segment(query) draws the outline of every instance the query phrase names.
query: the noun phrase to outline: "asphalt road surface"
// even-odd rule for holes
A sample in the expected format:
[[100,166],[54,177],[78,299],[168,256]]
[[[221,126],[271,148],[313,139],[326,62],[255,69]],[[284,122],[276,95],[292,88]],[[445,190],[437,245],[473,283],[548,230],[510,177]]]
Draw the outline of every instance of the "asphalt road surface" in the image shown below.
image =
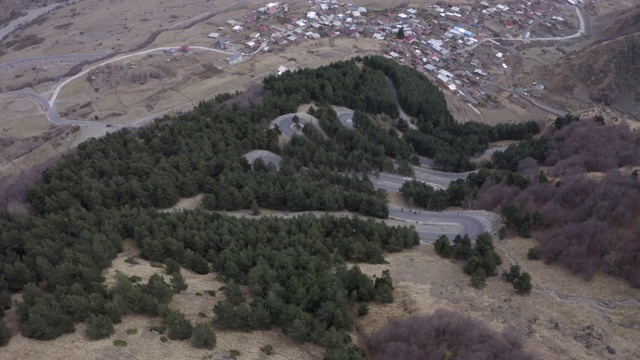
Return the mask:
[[[290,139],[293,135],[298,134],[298,135],[302,134],[302,129],[305,125],[310,123],[316,126],[320,131],[319,123],[317,119],[309,114],[300,112],[301,113],[292,113],[283,115],[275,119],[270,123],[273,125],[277,125],[284,136]],[[299,120],[298,124],[293,123],[293,117],[298,116]]]
[[242,156],[253,166],[256,159],[261,158],[266,165],[272,164],[278,169],[279,169],[282,158],[278,155],[270,151],[266,150],[252,150]]
[[333,106],[334,109],[342,125],[347,129],[351,130],[354,128],[353,121],[354,111],[350,109],[342,107]]
[[60,118],[58,113],[54,110],[46,99],[37,93],[25,92],[12,92],[8,93],[0,93],[0,98],[30,98],[37,101],[47,113],[47,119],[51,122],[58,125],[75,125],[94,128],[110,128],[116,130],[120,128],[119,126],[106,124],[101,122],[72,120]]
[[481,211],[461,211],[457,212],[453,211],[434,212],[415,209],[403,208],[389,204],[389,218],[404,221],[408,223],[407,225],[414,225],[419,236],[422,242],[434,242],[440,236],[444,234],[448,236],[451,241],[458,234],[462,235],[468,234],[472,241],[482,232],[490,232],[494,231],[494,225],[489,212]]
[[[427,243],[433,242],[441,235],[446,235],[451,239],[457,235],[468,234],[473,241],[477,235],[485,231],[490,232],[494,231],[494,223],[497,223],[496,215],[483,211],[461,211],[457,212],[451,211],[435,212],[417,209],[403,208],[389,203],[389,219],[398,220],[414,226],[422,242]],[[395,174],[382,173],[378,176],[370,175],[370,179],[376,188],[397,192],[405,181],[409,181],[413,179]],[[271,152],[264,150],[253,150],[243,156],[252,164],[259,157],[267,163],[279,165],[281,157]],[[446,188],[446,177],[442,177],[438,179]],[[451,178],[461,178],[463,174],[452,174]],[[430,184],[437,188],[442,188],[437,184]],[[439,175],[448,173],[434,172]],[[429,169],[424,171],[428,173]]]

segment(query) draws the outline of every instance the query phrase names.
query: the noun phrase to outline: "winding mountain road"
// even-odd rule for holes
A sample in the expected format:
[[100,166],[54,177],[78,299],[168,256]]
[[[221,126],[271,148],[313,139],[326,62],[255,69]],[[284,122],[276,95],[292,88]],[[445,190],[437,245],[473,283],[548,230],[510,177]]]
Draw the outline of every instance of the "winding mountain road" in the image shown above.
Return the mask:
[[[483,211],[466,211],[454,212],[450,211],[436,212],[409,209],[389,204],[389,219],[404,221],[416,225],[416,229],[422,242],[433,242],[440,236],[444,234],[450,237],[460,234],[468,234],[473,240],[479,234],[485,231],[493,232],[499,221],[497,215]],[[418,180],[428,184],[437,189],[446,189],[452,180],[464,179],[472,172],[456,173],[450,173],[433,170],[418,166],[413,166],[414,178],[406,177],[398,174],[382,173],[375,175],[368,175],[375,188],[397,193],[406,181]],[[301,133],[293,121],[294,115],[299,118],[299,125],[313,124],[320,130],[318,119],[306,113],[292,113],[283,115],[273,120],[271,124],[279,126],[282,133],[288,140],[294,135]],[[257,158],[262,158],[265,163],[272,163],[278,167],[282,158],[271,152],[263,150],[253,150],[243,156],[252,164]],[[346,128],[353,129],[352,124],[347,121],[353,113],[351,109],[339,108],[338,117],[343,114],[341,122]],[[433,161],[424,157],[420,157],[421,164],[431,165]]]
[[[72,120],[61,118],[57,112],[55,107],[56,101],[62,89],[72,81],[80,77],[101,66],[124,59],[153,52],[162,51],[178,47],[177,45],[170,47],[158,47],[116,57],[92,66],[71,77],[67,78],[55,87],[51,99],[48,100],[38,93],[26,91],[18,91],[6,93],[0,93],[0,98],[30,98],[38,101],[47,113],[47,119],[51,122],[57,125],[76,125],[97,128],[111,128],[115,130],[125,126],[120,126],[91,121],[86,121]],[[232,53],[216,49],[200,46],[190,46],[190,49],[215,52],[227,54],[232,54]],[[147,115],[144,119],[151,119],[155,117],[168,112],[170,110],[165,110],[160,112]],[[4,64],[1,66],[9,66],[23,60],[18,60],[11,63]],[[68,55],[69,57],[80,56],[95,56],[90,54],[84,55]],[[24,59],[24,61],[28,61],[41,58],[31,58],[29,59]],[[136,124],[140,123],[139,119]]]
[[[180,46],[172,46],[168,47],[159,47],[140,51],[133,53],[120,56],[113,58],[92,66],[84,70],[77,74],[66,79],[55,88],[52,96],[49,103],[52,108],[55,108],[55,103],[60,92],[68,83],[88,73],[96,68],[106,65],[110,63],[118,61],[132,57],[146,54],[154,52],[167,50],[172,49],[179,47]],[[193,49],[222,53],[230,55],[233,53],[224,51],[207,47],[199,46],[191,46],[188,48]]]
[[38,102],[42,108],[46,113],[47,119],[51,122],[57,125],[75,125],[96,128],[111,128],[115,130],[120,128],[120,126],[111,125],[93,121],[86,121],[72,120],[61,118],[57,112],[53,109],[45,98],[39,94],[31,92],[16,91],[18,92],[0,93],[0,98],[16,99],[23,98],[30,98]]

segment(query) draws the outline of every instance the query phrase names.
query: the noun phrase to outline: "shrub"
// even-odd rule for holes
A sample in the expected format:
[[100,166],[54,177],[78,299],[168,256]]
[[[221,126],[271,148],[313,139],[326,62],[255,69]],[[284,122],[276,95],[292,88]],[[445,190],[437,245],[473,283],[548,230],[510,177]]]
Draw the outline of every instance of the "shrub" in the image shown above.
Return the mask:
[[0,318],[0,347],[7,345],[11,337],[11,332],[10,330],[4,321],[4,319]]
[[434,244],[435,249],[436,253],[440,255],[442,257],[447,258],[451,256],[452,249],[448,238],[446,235],[441,235],[436,241]]
[[131,328],[133,329],[127,329],[126,333],[131,335],[136,334],[137,334],[137,330],[138,331],[136,328]]
[[266,345],[260,348],[260,351],[269,356],[273,354],[273,347],[270,345]]
[[215,348],[216,344],[216,336],[214,331],[211,325],[206,323],[199,323],[194,327],[193,332],[193,336],[192,343],[194,347],[198,348],[211,349]]
[[206,291],[207,294],[213,297],[217,296],[216,295],[216,291],[214,290],[210,290]]
[[179,270],[178,271],[172,272],[170,275],[170,282],[172,286],[172,288],[175,293],[179,293],[187,289],[188,287],[184,277]]
[[129,344],[126,341],[122,340],[118,339],[120,340],[115,340],[113,343],[114,346],[121,347],[125,347]]
[[443,310],[437,310],[433,315],[425,317],[413,317],[393,322],[381,329],[371,337],[369,343],[370,357],[379,360],[414,359],[445,359],[447,353],[451,353],[450,359],[513,359],[526,360],[537,359],[536,355],[523,351],[518,330],[509,327],[501,334],[494,331],[481,322],[458,312]]
[[169,310],[165,317],[165,321],[168,326],[168,337],[172,340],[185,340],[191,338],[193,330],[193,326],[183,313],[177,310]]
[[502,239],[506,238],[507,234],[507,228],[505,226],[501,226],[503,227],[500,227],[498,234],[499,235],[499,239],[503,240]]
[[115,332],[114,326],[112,320],[108,316],[104,315],[97,315],[93,314],[85,321],[86,327],[86,334],[90,340],[97,340],[107,338]]
[[161,336],[160,339],[161,343],[162,341],[163,343],[168,341],[168,338],[165,336]]
[[508,271],[509,272],[503,273],[503,278],[508,282],[512,283],[519,277],[521,273],[521,269],[519,265],[515,264],[516,265],[511,265],[511,266]]
[[487,277],[485,272],[482,268],[478,268],[473,274],[471,278],[471,285],[474,287],[479,289],[484,287],[486,284],[486,279]]
[[229,349],[229,357],[232,359],[236,359],[239,355],[240,357],[240,353],[239,351],[235,349],[231,349],[230,351]]
[[151,331],[155,331],[159,333],[161,336],[165,332],[167,328],[164,326],[154,326],[150,328]]
[[526,272],[521,272],[521,269],[519,265],[512,265],[507,273],[503,273],[503,278],[507,281],[511,283],[516,291],[521,295],[528,294],[532,291],[531,276]]
[[170,275],[181,270],[181,266],[178,262],[174,260],[169,258],[170,259],[166,259],[163,263],[165,267],[165,270],[166,274]]
[[531,277],[527,272],[523,272],[513,283],[513,286],[516,291],[517,292],[522,295],[528,294],[532,291]]
[[530,260],[539,260],[541,256],[541,252],[539,248],[537,247],[534,247],[530,248],[527,254],[527,258]]
[[359,306],[357,312],[358,316],[362,317],[367,315],[369,310],[368,305],[366,302],[362,302]]

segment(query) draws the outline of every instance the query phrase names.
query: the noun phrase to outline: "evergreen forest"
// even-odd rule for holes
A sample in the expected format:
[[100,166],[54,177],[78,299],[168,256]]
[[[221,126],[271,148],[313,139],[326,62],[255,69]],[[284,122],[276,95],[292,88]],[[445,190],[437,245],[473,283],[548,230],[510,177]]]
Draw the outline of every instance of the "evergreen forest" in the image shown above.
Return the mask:
[[[183,314],[168,307],[174,293],[180,290],[180,267],[202,275],[214,271],[227,283],[227,299],[215,305],[213,325],[219,329],[261,330],[276,325],[297,342],[312,341],[328,349],[327,359],[359,359],[363,356],[348,336],[358,304],[393,302],[393,282],[388,270],[373,278],[363,274],[354,262],[384,263],[384,253],[398,251],[418,245],[418,234],[410,227],[392,227],[373,219],[388,217],[387,192],[375,189],[366,174],[378,171],[394,172],[394,160],[415,163],[418,155],[433,157],[438,168],[455,172],[473,168],[468,158],[485,150],[490,141],[527,139],[540,130],[535,123],[492,127],[474,123],[459,125],[450,116],[442,94],[425,76],[380,57],[366,57],[266,78],[260,94],[223,94],[201,103],[180,117],[164,116],[145,128],[121,130],[84,143],[42,174],[42,179],[25,193],[32,214],[4,213],[0,219],[0,312],[16,305],[23,336],[47,341],[74,330],[74,324],[86,322],[90,339],[108,336],[114,324],[131,312],[161,317],[177,340],[191,337],[191,328]],[[142,251],[142,257],[171,269],[171,283],[156,275],[145,281],[118,276],[114,286],[105,286],[104,270],[122,249],[123,239],[133,239]],[[307,125],[286,144],[279,144],[280,129],[268,125],[277,116],[297,111],[299,104],[316,103],[310,112],[320,120],[320,128]],[[294,212],[316,210],[329,212],[347,210],[369,218],[301,215],[291,219],[265,217],[246,219],[229,216],[224,212],[258,207]],[[386,83],[389,79],[397,90],[401,107],[417,120],[417,130],[410,130],[399,120],[386,130],[376,124],[374,114],[385,114],[396,120],[399,112]],[[242,155],[253,149],[269,150],[283,157],[278,169],[259,160],[250,165]],[[202,209],[168,213],[157,211],[174,205],[180,198],[204,194]],[[330,104],[354,108],[354,131],[343,128]],[[438,204],[461,204],[466,193],[444,195]],[[423,188],[406,189],[420,202],[434,194],[419,195]],[[23,300],[12,305],[10,295],[21,291]],[[238,285],[248,288],[250,297],[234,291]],[[209,334],[211,329],[198,326],[198,334]],[[473,178],[479,185],[468,187],[477,190],[484,179]],[[211,345],[211,339],[196,342]]]

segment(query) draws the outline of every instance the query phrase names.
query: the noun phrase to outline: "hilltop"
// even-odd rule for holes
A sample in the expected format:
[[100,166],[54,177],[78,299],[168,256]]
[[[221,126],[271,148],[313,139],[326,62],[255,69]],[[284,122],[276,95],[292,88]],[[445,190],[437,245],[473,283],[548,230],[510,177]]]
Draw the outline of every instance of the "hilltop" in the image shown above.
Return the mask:
[[637,60],[640,55],[640,6],[636,6],[629,10],[609,16],[601,25],[602,29],[592,42],[581,50],[565,55],[553,63],[542,67],[542,76],[547,80],[545,84],[552,93],[571,95],[583,101],[592,101],[613,106],[621,111],[628,112],[637,117],[640,113],[640,64]]

